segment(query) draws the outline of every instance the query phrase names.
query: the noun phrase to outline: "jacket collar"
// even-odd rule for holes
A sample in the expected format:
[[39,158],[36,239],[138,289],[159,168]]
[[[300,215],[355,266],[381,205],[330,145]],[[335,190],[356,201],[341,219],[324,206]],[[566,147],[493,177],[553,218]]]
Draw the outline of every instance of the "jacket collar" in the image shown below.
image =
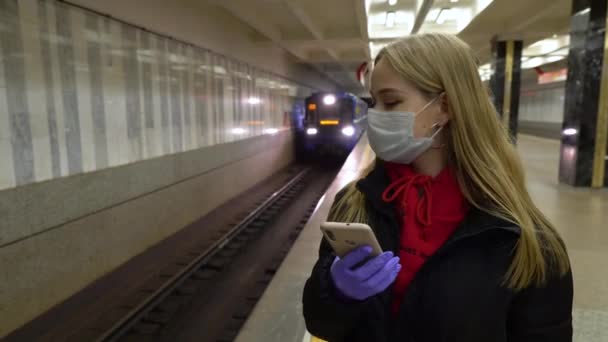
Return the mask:
[[386,202],[382,199],[382,195],[387,186],[390,184],[390,178],[387,172],[383,161],[376,159],[375,167],[368,175],[357,182],[357,187],[365,196],[373,208],[385,214],[393,213],[394,207],[393,203]]
[[[395,214],[394,204],[386,202],[382,199],[382,193],[390,183],[390,178],[388,175],[383,161],[376,159],[376,165],[372,172],[357,182],[357,187],[365,196],[372,208],[382,214],[393,217]],[[499,229],[512,232],[518,235],[521,233],[520,228],[515,224],[477,208],[473,207],[463,222],[450,239],[455,240],[464,237],[475,235],[488,230]]]

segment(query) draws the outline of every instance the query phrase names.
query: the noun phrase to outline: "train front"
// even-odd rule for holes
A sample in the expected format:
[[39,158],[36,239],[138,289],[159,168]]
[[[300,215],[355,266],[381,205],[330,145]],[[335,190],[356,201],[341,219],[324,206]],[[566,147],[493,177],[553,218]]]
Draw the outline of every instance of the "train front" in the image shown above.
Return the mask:
[[306,113],[304,122],[305,134],[305,147],[307,151],[327,152],[341,154],[348,153],[356,143],[362,132],[362,128],[360,123],[361,119],[365,114],[365,109],[359,104],[360,100],[351,94],[345,93],[316,93],[306,99]]

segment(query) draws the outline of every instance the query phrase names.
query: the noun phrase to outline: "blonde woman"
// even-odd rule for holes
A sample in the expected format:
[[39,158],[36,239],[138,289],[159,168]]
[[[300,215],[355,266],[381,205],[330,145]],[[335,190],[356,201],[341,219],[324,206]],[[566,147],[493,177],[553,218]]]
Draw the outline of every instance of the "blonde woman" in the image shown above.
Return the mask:
[[388,46],[380,52],[372,75],[371,92],[376,105],[368,113],[368,139],[378,158],[364,176],[338,193],[329,215],[331,221],[367,223],[372,227],[385,253],[371,259],[369,247],[362,247],[339,259],[324,240],[321,244],[319,258],[304,289],[303,310],[307,328],[312,334],[331,342],[436,341],[491,342],[563,342],[572,340],[571,314],[573,290],[572,277],[566,248],[553,226],[533,203],[526,189],[522,165],[478,75],[476,63],[470,48],[455,36],[440,34],[422,34],[407,37]]

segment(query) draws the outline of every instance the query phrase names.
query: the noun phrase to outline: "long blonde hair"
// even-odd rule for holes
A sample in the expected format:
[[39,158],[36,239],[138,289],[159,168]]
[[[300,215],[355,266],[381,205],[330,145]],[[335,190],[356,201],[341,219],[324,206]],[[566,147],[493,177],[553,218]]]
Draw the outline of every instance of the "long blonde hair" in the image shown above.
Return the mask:
[[[521,228],[521,234],[515,249],[512,262],[505,276],[505,284],[511,288],[521,289],[533,284],[543,285],[553,269],[562,275],[568,272],[570,266],[565,246],[554,227],[534,204],[526,188],[523,167],[507,132],[499,120],[498,115],[479,76],[473,52],[467,44],[453,35],[433,33],[408,36],[384,48],[380,53],[377,60],[386,58],[397,72],[405,79],[412,82],[426,95],[446,93],[451,114],[451,119],[448,128],[448,146],[451,165],[454,169],[463,194],[471,205],[491,214],[516,224]],[[364,197],[356,188],[354,182],[347,186],[342,197],[337,201],[330,212],[330,219],[365,223],[367,216]],[[371,165],[362,174],[370,173],[375,166]]]

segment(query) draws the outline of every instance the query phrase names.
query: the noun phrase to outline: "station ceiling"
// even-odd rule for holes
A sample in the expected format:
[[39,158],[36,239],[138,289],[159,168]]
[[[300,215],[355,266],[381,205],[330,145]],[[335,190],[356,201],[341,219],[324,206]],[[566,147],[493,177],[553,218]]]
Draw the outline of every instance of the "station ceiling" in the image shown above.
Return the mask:
[[272,44],[280,46],[300,62],[308,64],[347,90],[357,93],[363,92],[364,88],[356,77],[356,70],[362,63],[370,61],[382,46],[400,37],[417,32],[445,32],[457,34],[472,46],[482,64],[490,61],[491,39],[522,39],[526,47],[547,38],[567,36],[570,24],[571,0],[352,0],[201,0],[220,7],[259,33],[254,39],[261,44]]

